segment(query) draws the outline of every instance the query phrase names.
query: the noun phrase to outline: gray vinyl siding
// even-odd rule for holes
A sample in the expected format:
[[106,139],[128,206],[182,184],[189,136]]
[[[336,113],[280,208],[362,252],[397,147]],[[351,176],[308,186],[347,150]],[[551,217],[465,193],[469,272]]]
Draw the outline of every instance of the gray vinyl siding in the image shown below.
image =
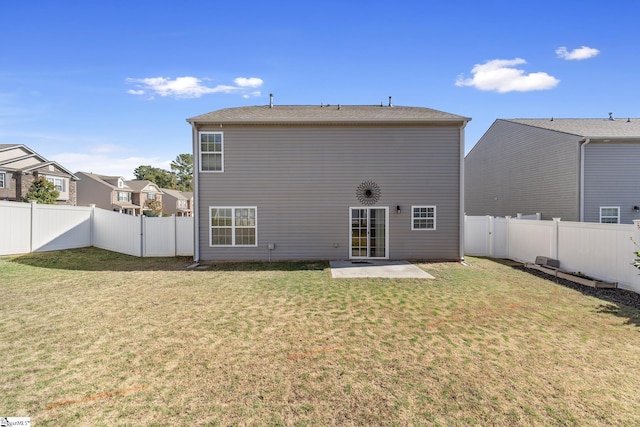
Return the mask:
[[579,181],[578,177],[579,151],[578,136],[538,128],[497,119],[465,158],[465,211],[467,215],[516,216],[517,213],[530,214],[540,212],[543,220],[558,217],[568,221],[579,221]]
[[[275,244],[271,260],[320,259],[348,259],[350,246],[349,208],[362,206],[356,196],[356,189],[363,181],[373,181],[380,187],[381,197],[373,207],[389,207],[389,259],[459,259],[460,255],[460,131],[459,127],[394,127],[336,126],[301,127],[271,126],[237,127],[225,125],[223,129],[216,127],[199,129],[224,132],[224,173],[199,173],[198,199],[200,260],[265,260],[269,258],[268,244]],[[209,211],[210,206],[257,207],[258,227],[258,247],[210,248]],[[411,231],[411,209],[412,205],[437,205],[437,229],[433,231]],[[396,205],[401,205],[401,214],[396,213]]]
[[640,214],[633,211],[633,206],[640,206],[640,170],[638,166],[640,158],[640,144],[636,143],[621,144],[607,143],[590,143],[585,148],[585,161],[584,222],[599,222],[599,207],[620,207],[620,223],[631,223],[635,219],[640,219]]
[[76,174],[80,179],[77,184],[77,206],[88,206],[92,204],[101,209],[110,210],[112,209],[112,197],[113,189],[109,186],[95,180],[81,172],[77,172]]

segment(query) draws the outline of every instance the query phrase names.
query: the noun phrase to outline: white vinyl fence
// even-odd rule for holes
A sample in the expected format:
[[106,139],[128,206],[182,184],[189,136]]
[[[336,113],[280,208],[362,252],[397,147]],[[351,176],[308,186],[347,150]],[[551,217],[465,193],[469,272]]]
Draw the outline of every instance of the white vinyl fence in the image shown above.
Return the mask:
[[93,207],[80,207],[36,204],[37,203],[0,202],[0,255],[8,255],[95,246],[99,248],[141,257],[193,256],[194,230],[193,217],[136,217]]
[[557,218],[552,221],[540,221],[512,218],[499,218],[488,216],[465,216],[465,255],[509,259],[521,262],[534,263],[537,255],[560,260],[560,270],[571,272],[579,272],[604,281],[617,282],[619,287],[640,293],[640,271],[630,264],[636,258],[635,253],[640,250],[636,243],[640,244],[640,225],[564,222]]

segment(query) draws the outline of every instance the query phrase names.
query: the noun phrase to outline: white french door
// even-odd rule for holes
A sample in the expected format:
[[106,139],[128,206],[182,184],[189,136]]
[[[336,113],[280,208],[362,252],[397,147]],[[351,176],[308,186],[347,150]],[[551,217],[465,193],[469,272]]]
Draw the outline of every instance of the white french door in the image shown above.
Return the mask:
[[383,259],[388,258],[388,208],[372,208],[361,207],[357,208],[350,208],[350,259],[374,258]]

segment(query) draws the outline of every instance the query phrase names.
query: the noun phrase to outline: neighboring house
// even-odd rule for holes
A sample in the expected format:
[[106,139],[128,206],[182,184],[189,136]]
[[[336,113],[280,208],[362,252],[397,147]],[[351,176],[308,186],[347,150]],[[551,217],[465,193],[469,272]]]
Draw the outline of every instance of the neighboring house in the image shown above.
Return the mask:
[[164,214],[180,216],[192,216],[192,213],[190,205],[190,200],[192,197],[192,193],[187,194],[178,190],[162,188],[163,196],[163,212]]
[[0,144],[0,200],[17,201],[22,201],[34,181],[42,177],[53,183],[59,194],[56,204],[67,205],[76,205],[76,185],[78,177],[57,163],[46,159],[24,145],[8,144]]
[[461,182],[464,147],[464,129],[469,118],[426,108],[387,106],[320,105],[316,106],[275,106],[271,105],[224,109],[187,119],[192,126],[194,155],[195,243],[195,260],[282,260],[343,259],[362,260],[439,259],[458,260],[463,257],[462,227],[463,219]]
[[638,186],[640,179],[640,119],[610,119],[497,119],[465,158],[465,210],[468,215],[514,216],[518,213],[528,214],[541,213],[542,219],[560,218],[567,221],[614,223],[630,223],[635,219],[640,219],[640,193]]
[[81,178],[77,189],[78,199],[78,205],[83,206],[95,205],[95,206],[103,209],[110,210],[132,215],[141,215],[141,205],[133,203],[133,190],[127,184],[124,178],[119,176],[108,176],[76,171],[76,175]]
[[[130,180],[124,182],[132,191],[132,202],[142,207],[142,214],[146,214],[151,209],[148,205],[149,202],[154,201],[159,203],[162,209],[163,204],[163,191],[154,183],[148,180]],[[161,209],[160,216],[162,213]]]

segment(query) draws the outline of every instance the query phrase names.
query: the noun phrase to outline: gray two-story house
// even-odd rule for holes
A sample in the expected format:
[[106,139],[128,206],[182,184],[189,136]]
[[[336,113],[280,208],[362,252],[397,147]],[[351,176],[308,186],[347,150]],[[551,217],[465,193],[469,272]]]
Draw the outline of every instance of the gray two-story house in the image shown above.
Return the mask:
[[192,127],[194,163],[195,260],[360,260],[437,259],[458,260],[463,257],[462,165],[464,152],[464,129],[469,118],[427,108],[392,106],[317,105],[275,106],[271,101],[270,105],[223,109],[187,119]]
[[497,119],[465,158],[465,210],[468,215],[515,216],[519,213],[527,214],[540,213],[542,219],[563,218],[561,220],[609,223],[630,223],[635,219],[640,219],[640,119],[615,119],[611,114],[609,118],[591,119]]

